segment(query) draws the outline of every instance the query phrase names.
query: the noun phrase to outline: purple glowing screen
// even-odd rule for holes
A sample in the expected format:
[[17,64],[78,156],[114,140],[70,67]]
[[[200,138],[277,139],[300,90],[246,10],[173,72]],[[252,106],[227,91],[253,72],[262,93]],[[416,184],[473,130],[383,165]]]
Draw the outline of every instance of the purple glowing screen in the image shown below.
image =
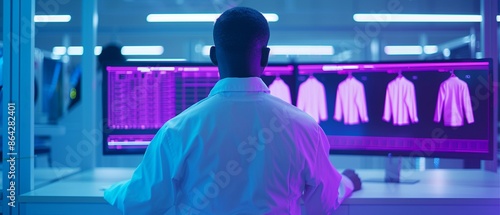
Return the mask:
[[[399,151],[400,155],[454,157],[473,154],[480,159],[492,150],[493,133],[492,118],[494,93],[489,61],[455,62],[441,61],[443,62],[413,62],[338,64],[306,64],[279,66],[268,66],[264,72],[262,78],[266,84],[277,91],[272,94],[303,110],[316,120],[328,136],[332,151],[346,152],[348,154],[385,154]],[[206,97],[219,78],[217,68],[213,66],[123,66],[107,68],[107,93],[105,109],[108,120],[108,129],[119,131],[103,136],[106,143],[105,149],[119,154],[128,151],[143,152],[159,128],[167,121],[195,103]]]
[[477,155],[490,153],[493,128],[492,124],[493,98],[492,80],[489,62],[474,61],[472,62],[437,62],[395,63],[337,64],[315,64],[298,66],[298,93],[297,106],[313,117],[328,135],[332,150],[347,150],[353,152],[378,152],[382,153],[397,151],[407,155],[414,152],[421,156],[433,156],[448,153],[476,154]]

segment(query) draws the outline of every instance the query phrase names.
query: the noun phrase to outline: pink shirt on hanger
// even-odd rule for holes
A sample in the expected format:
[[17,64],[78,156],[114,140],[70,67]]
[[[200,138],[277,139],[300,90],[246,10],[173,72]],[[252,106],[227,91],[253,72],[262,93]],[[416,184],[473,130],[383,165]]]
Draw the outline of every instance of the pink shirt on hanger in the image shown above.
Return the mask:
[[403,76],[399,76],[388,84],[386,92],[383,120],[389,122],[392,116],[394,126],[395,125],[406,125],[410,124],[410,119],[412,123],[418,123],[418,118],[416,102],[415,89],[414,84]]
[[336,97],[334,119],[338,121],[344,120],[344,124],[351,125],[359,124],[361,118],[361,122],[368,122],[369,120],[367,112],[365,96],[364,87],[362,83],[352,76],[347,78],[339,84],[337,91]]
[[[438,123],[441,121],[441,117],[445,118],[444,119],[444,125],[454,127],[463,126],[464,117],[466,118],[468,123],[470,124],[474,122],[474,117],[472,107],[471,100],[467,83],[461,80],[457,76],[452,76],[443,82],[440,87],[437,102],[435,114],[434,121]],[[442,114],[444,108],[444,114]]]
[[325,89],[322,83],[318,81],[315,77],[311,76],[304,82],[300,85],[298,93],[297,107],[307,113],[317,122],[323,121],[327,120],[327,111],[326,100]]
[[269,86],[270,94],[277,97],[290,104],[291,104],[291,101],[290,90],[287,84],[280,78],[276,78]]

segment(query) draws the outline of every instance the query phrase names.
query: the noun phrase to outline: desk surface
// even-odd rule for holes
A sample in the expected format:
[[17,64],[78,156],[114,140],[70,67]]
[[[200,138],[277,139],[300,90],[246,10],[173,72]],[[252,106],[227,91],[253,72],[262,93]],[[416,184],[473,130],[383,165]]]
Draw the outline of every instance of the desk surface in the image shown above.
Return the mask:
[[[363,189],[353,194],[344,204],[377,204],[391,202],[391,204],[429,204],[433,205],[462,204],[473,205],[477,204],[486,205],[500,205],[500,175],[480,170],[428,170],[423,172],[415,171],[403,171],[400,176],[420,180],[417,184],[370,183],[363,183]],[[73,175],[20,196],[20,202],[57,202],[105,203],[103,196],[103,188],[107,187],[116,182],[130,178],[134,169],[126,168],[98,168]],[[383,170],[357,170],[362,179],[374,178],[382,178],[384,174]]]
[[84,171],[78,174],[75,174],[64,179],[22,195],[20,198],[20,202],[61,202],[74,203],[78,202],[93,203],[103,203],[107,202],[103,198],[103,190],[108,187],[117,182],[131,178],[134,168],[97,168],[90,170]]
[[[78,168],[35,168],[33,178],[34,176],[34,185],[35,189],[36,189],[54,182],[65,177],[78,173],[81,170]],[[0,191],[2,190],[3,184],[3,177],[0,177]],[[0,169],[0,173],[2,172]]]

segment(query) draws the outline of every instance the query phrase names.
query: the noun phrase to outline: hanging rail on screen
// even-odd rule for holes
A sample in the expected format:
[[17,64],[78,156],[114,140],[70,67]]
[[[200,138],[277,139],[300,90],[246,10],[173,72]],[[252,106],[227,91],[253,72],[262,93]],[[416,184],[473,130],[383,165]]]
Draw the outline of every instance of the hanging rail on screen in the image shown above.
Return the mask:
[[382,72],[397,73],[401,71],[442,71],[449,72],[452,70],[484,70],[489,68],[489,62],[420,62],[418,63],[390,63],[356,64],[334,64],[312,65],[299,65],[298,68],[299,74],[304,75],[315,73],[322,74],[327,73],[348,74],[348,72]]
[[275,76],[284,75],[293,75],[294,66],[290,65],[286,66],[270,66],[266,67],[263,73],[263,75],[270,76],[272,76],[277,75]]
[[[173,66],[151,67],[129,67],[125,66],[123,67],[108,67],[108,69],[111,69],[120,73],[126,73],[129,71],[140,71],[145,73],[150,72],[160,72],[164,73],[169,72],[197,72],[214,73],[218,73],[218,68],[215,66]],[[274,76],[275,75],[293,75],[294,66],[292,65],[280,66],[276,66],[272,65],[266,67],[262,75]]]

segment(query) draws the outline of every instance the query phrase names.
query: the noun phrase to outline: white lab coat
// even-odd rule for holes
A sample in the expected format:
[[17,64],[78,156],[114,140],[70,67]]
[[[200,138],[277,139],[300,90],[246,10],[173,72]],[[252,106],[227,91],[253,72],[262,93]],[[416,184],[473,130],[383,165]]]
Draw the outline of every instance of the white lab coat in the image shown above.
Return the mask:
[[304,201],[304,207],[308,214],[327,214],[334,210],[352,191],[352,183],[338,172],[331,164],[328,158],[329,143],[323,131],[313,119],[298,109],[269,94],[269,90],[260,78],[227,78],[220,80],[212,90],[209,97],[197,103],[166,123],[151,142],[140,165],[136,169],[131,179],[114,185],[105,191],[104,198],[126,214],[301,214],[300,202]]

